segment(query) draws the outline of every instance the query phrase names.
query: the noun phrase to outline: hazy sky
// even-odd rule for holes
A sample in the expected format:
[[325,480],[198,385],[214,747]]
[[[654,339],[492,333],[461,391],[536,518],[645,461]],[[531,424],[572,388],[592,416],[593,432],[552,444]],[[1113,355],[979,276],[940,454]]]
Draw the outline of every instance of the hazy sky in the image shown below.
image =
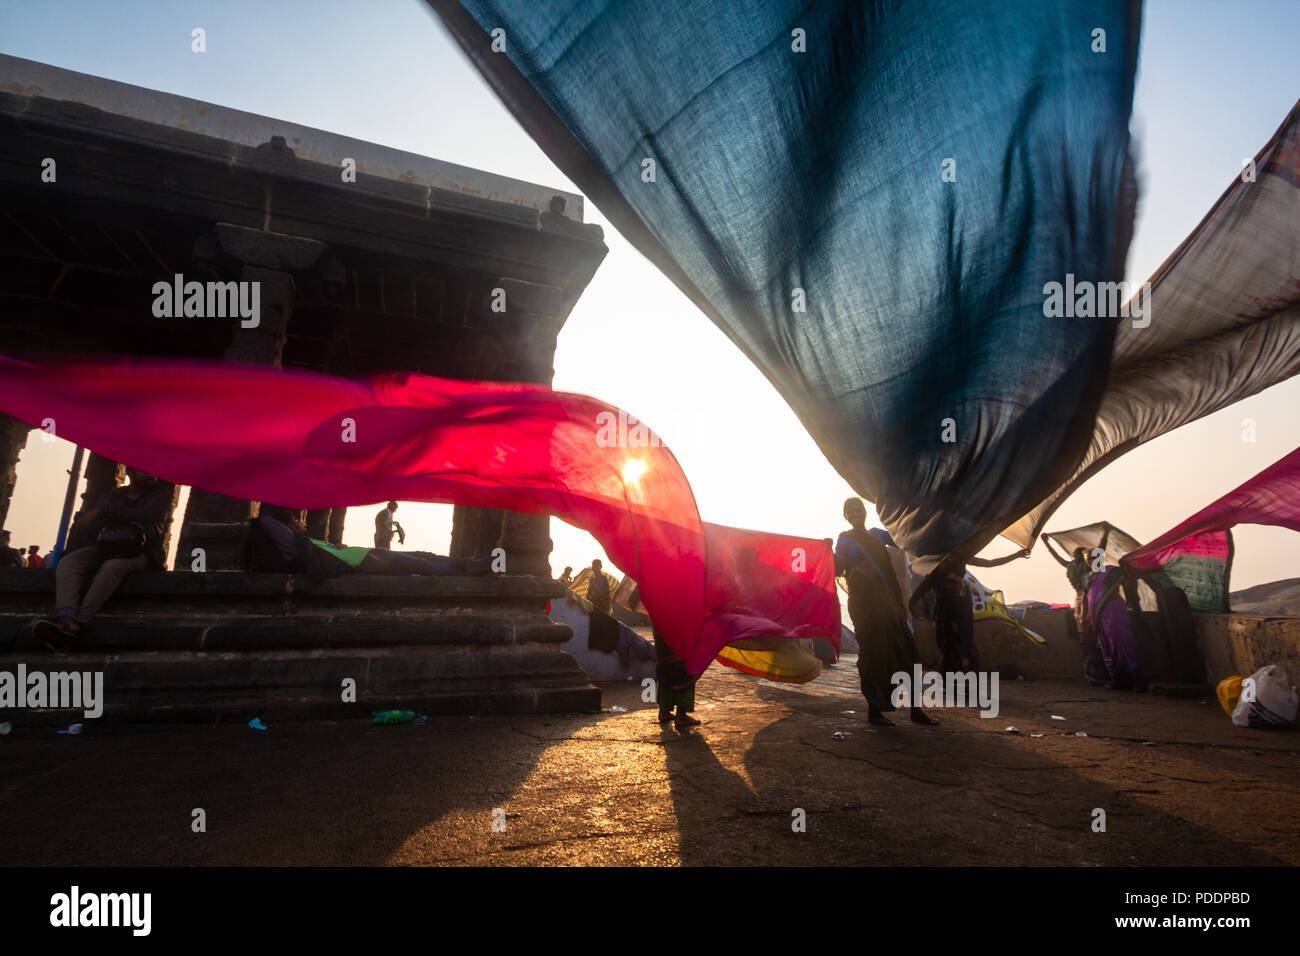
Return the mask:
[[[420,0],[332,2],[297,0],[116,2],[0,0],[0,52],[294,122],[541,184],[575,190],[498,102]],[[560,333],[554,386],[597,396],[646,421],[674,451],[691,481],[706,521],[825,538],[841,530],[840,505],[851,491],[822,456],[782,399],[731,343],[587,203],[587,220],[602,223],[610,253]],[[1278,127],[1300,93],[1300,0],[1152,0],[1146,4],[1133,123],[1144,189],[1126,278],[1138,282],[1150,276]],[[1094,478],[1058,510],[1049,531],[1106,519],[1146,542],[1300,445],[1300,379],[1294,379],[1133,451]],[[43,444],[34,434],[20,464],[20,481],[7,520],[16,545],[52,545],[72,449],[64,443]],[[1300,535],[1279,529],[1238,527],[1233,588],[1300,574]],[[1069,600],[1064,574],[1039,544],[1033,557],[980,575],[1015,599]],[[412,548],[447,549],[451,507],[407,503],[399,513]],[[586,534],[553,520],[553,569],[584,566],[601,551]],[[370,544],[372,508],[351,511],[346,542]],[[190,30],[206,29],[207,53],[190,52]],[[1243,442],[1243,418],[1254,418],[1256,442]],[[986,553],[1009,553],[1015,546],[1000,539]]]

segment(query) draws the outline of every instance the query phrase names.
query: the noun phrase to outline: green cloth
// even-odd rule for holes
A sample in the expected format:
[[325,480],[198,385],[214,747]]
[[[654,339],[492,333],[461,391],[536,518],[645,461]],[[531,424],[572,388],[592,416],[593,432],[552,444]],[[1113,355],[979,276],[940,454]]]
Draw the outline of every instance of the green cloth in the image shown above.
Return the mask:
[[1072,587],[1078,592],[1087,593],[1089,580],[1092,573],[1090,565],[1087,561],[1080,561],[1076,559],[1070,562],[1066,569],[1067,578]]
[[310,539],[314,545],[339,558],[352,567],[359,567],[362,562],[372,549],[365,547],[336,547],[326,541],[315,539]]
[[692,712],[695,708],[695,684],[693,683],[675,690],[666,688],[661,681],[656,681],[656,693],[660,714],[668,714],[677,706],[683,712]]

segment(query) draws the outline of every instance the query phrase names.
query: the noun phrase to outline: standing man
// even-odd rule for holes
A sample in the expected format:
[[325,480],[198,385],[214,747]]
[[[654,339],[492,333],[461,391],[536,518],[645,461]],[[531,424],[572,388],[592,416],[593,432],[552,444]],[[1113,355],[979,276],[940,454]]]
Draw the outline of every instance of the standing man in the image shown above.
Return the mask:
[[[839,535],[835,549],[836,574],[847,579],[848,607],[859,649],[858,666],[861,690],[868,703],[868,721],[877,726],[893,726],[892,722],[883,713],[896,709],[891,699],[894,685],[891,676],[900,672],[911,675],[913,666],[919,659],[909,624],[905,604],[884,545],[865,529],[866,509],[860,498],[850,498],[844,503],[843,514],[852,527]],[[921,724],[939,723],[914,703],[911,709],[911,721]],[[919,698],[921,688],[913,688],[913,702]]]
[[376,549],[389,550],[392,538],[396,533],[400,544],[404,544],[405,540],[404,528],[393,518],[399,504],[395,501],[389,501],[384,509],[377,514],[375,520],[375,528],[374,545]]
[[601,559],[594,559],[591,566],[591,575],[588,585],[586,598],[598,610],[608,615],[612,610],[612,598],[608,581],[605,576]]
[[949,569],[939,580],[935,588],[937,595],[933,617],[937,644],[942,656],[942,670],[946,673],[971,672],[979,669],[979,656],[974,641],[974,629],[973,610],[965,566]]
[[44,568],[44,561],[40,554],[38,545],[30,545],[27,557],[27,568]]

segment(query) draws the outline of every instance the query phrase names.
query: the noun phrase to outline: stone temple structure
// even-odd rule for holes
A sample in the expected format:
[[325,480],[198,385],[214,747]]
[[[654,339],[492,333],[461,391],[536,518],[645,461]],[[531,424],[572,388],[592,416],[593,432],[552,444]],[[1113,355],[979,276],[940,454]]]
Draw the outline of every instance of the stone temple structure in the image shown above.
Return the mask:
[[[607,252],[599,226],[583,223],[583,197],[264,117],[0,55],[0,353],[17,357],[57,352],[199,357],[318,370],[344,376],[406,369],[444,377],[550,383],[558,331]],[[547,602],[564,592],[549,576],[549,518],[456,507],[450,553],[469,558],[505,548],[509,575],[474,579],[335,579],[317,587],[287,576],[238,573],[247,520],[261,511],[288,513],[278,502],[243,502],[195,488],[170,527],[183,557],[203,547],[208,571],[145,572],[131,578],[87,639],[115,667],[107,673],[110,715],[116,676],[122,715],[241,713],[258,702],[319,714],[357,713],[358,706],[408,704],[432,710],[573,710],[598,706],[599,693],[558,646],[570,630],[545,618]],[[239,318],[155,317],[154,285],[182,280],[260,282],[260,322],[246,329]],[[0,577],[0,654],[9,639],[22,657],[21,627],[51,606],[52,572],[13,570]],[[7,513],[29,426],[0,420],[0,523]],[[122,481],[122,465],[91,455],[83,506]],[[297,513],[313,536],[342,540],[344,510]],[[339,680],[369,675],[352,710],[339,703]]]

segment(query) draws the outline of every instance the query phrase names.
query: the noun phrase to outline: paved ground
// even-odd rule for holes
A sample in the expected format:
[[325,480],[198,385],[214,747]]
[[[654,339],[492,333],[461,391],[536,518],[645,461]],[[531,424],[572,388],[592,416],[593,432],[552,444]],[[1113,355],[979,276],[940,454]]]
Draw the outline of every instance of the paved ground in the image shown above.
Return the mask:
[[[982,720],[975,711],[942,711],[940,727],[868,728],[850,659],[810,685],[792,687],[758,682],[717,666],[698,685],[700,729],[685,736],[661,730],[633,684],[606,687],[605,702],[630,712],[530,718],[434,718],[425,726],[370,727],[366,721],[275,725],[263,733],[242,726],[95,728],[76,738],[22,727],[0,740],[0,845],[9,864],[866,864],[1083,865],[1300,864],[1300,740],[1295,733],[1235,729],[1216,704],[1118,693],[1061,681],[1018,681],[1002,685],[1002,714]],[[191,811],[206,810],[207,833],[191,832]],[[1092,832],[1093,808],[1106,810],[1106,833]],[[791,831],[795,808],[806,811],[806,833]],[[505,832],[492,830],[494,808],[505,810]]]

